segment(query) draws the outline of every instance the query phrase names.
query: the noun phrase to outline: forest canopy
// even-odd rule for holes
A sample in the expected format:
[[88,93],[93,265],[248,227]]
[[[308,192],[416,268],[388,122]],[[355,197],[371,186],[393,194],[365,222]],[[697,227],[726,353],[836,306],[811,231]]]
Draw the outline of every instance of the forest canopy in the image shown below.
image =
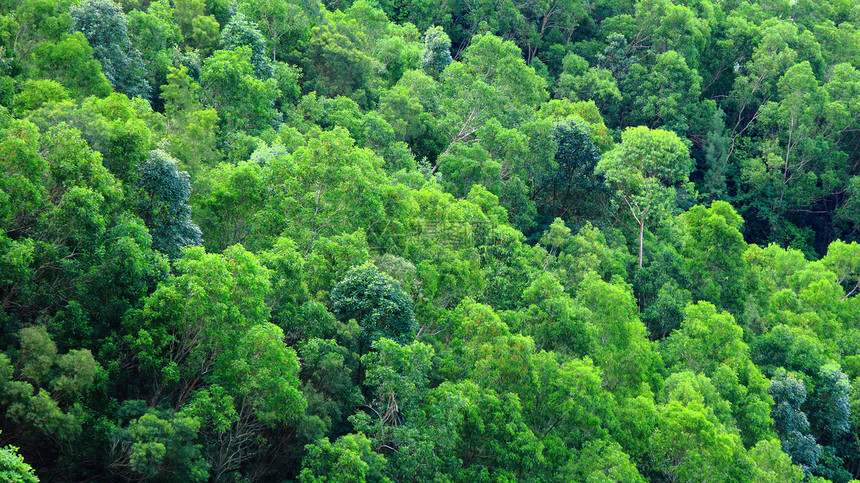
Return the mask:
[[839,482],[860,479],[860,6],[854,0],[472,0],[1,0],[0,19],[0,477],[3,481],[594,482]]

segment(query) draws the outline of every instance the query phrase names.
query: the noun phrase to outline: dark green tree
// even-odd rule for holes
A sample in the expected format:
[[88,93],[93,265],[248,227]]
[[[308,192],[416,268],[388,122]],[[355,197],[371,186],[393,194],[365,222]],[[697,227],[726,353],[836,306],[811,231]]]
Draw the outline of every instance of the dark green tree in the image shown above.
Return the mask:
[[452,61],[450,50],[451,42],[448,36],[441,27],[431,27],[426,30],[424,44],[424,51],[422,52],[421,63],[423,70],[429,75],[435,78],[439,76]]
[[250,48],[251,54],[250,61],[253,66],[256,77],[265,80],[273,76],[273,71],[272,67],[266,53],[265,40],[254,22],[248,20],[243,13],[239,12],[232,17],[230,21],[222,30],[220,44],[223,49],[228,50],[232,50],[242,46]]
[[[196,440],[201,427],[201,418],[180,412],[147,408],[144,412],[130,421],[125,427],[117,428],[113,436],[115,443],[112,456],[116,459],[110,464],[113,471],[124,477],[163,480],[180,479],[184,481],[199,482],[207,481],[210,474],[210,465],[203,459],[202,446]],[[127,404],[124,412],[129,412],[130,407],[144,405]],[[131,403],[143,401],[126,401]]]
[[148,74],[144,65],[140,52],[132,47],[128,35],[128,22],[120,7],[108,0],[89,0],[72,8],[71,13],[74,23],[74,29],[83,33],[93,50],[93,57],[101,62],[104,73],[115,89],[131,97],[139,96],[149,100],[150,86],[147,80]]
[[772,414],[776,430],[780,437],[783,451],[792,457],[793,462],[803,467],[805,472],[809,474],[811,470],[818,462],[821,452],[821,448],[810,431],[810,426],[806,413],[800,408],[806,401],[807,395],[804,383],[793,375],[783,370],[779,370],[771,383],[769,392],[774,398],[775,404]]
[[367,342],[371,342],[382,337],[387,337],[401,343],[409,342],[414,339],[418,328],[413,311],[413,302],[397,283],[369,262],[352,270],[331,290],[332,311],[341,321],[355,319],[364,330]]
[[3,406],[4,427],[13,431],[36,448],[50,440],[60,444],[69,444],[78,441],[88,415],[83,403],[86,395],[90,393],[103,371],[89,350],[73,349],[62,355],[58,354],[57,346],[44,326],[35,326],[22,329],[18,332],[19,350],[15,357],[15,362],[5,353],[0,353],[0,400]]
[[191,188],[187,172],[179,170],[175,160],[161,150],[150,151],[149,158],[137,168],[136,184],[143,192],[138,202],[138,212],[153,236],[153,248],[173,258],[179,257],[181,247],[191,245],[200,245],[202,241],[200,229],[191,219],[191,210],[188,204]]
[[851,411],[850,398],[852,391],[852,387],[845,373],[840,370],[839,366],[831,363],[821,367],[818,374],[818,383],[811,401],[810,421],[813,432],[817,435],[817,439],[824,445],[833,445],[839,442],[841,438],[847,434],[850,428]]
[[591,139],[588,128],[583,121],[572,119],[557,124],[553,133],[554,138],[558,145],[554,159],[557,166],[556,171],[548,173],[548,178],[533,196],[542,201],[540,211],[548,215],[565,219],[590,212],[599,201],[598,197],[605,191],[603,176],[595,173],[595,168],[600,158],[600,154]]

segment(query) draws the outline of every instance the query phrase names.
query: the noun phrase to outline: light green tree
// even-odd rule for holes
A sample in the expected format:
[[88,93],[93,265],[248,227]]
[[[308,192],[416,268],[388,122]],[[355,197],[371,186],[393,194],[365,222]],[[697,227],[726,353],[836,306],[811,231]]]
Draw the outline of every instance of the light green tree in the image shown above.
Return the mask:
[[743,254],[747,247],[740,230],[744,221],[729,204],[721,201],[714,201],[708,209],[698,204],[680,216],[685,228],[684,244],[681,252],[684,257],[684,271],[691,279],[691,286],[697,299],[709,301],[735,313],[740,313],[740,305],[744,297],[746,265]]
[[646,224],[649,220],[661,221],[677,211],[675,200],[677,187],[684,187],[688,189],[689,175],[693,168],[687,147],[676,134],[658,129],[652,130],[644,127],[626,129],[622,134],[622,143],[604,155],[597,165],[596,172],[603,175],[610,184],[618,190],[619,196],[637,224],[639,245],[638,263],[641,268],[643,261],[643,243]]
[[0,479],[10,483],[38,483],[39,479],[34,473],[33,468],[25,462],[23,457],[18,452],[18,447],[12,445],[8,445],[0,449]]
[[280,97],[276,79],[262,80],[256,77],[252,60],[252,50],[248,47],[242,46],[229,51],[219,50],[206,60],[200,74],[200,82],[206,103],[217,111],[227,131],[245,130],[255,134],[271,126],[276,119],[275,101]]

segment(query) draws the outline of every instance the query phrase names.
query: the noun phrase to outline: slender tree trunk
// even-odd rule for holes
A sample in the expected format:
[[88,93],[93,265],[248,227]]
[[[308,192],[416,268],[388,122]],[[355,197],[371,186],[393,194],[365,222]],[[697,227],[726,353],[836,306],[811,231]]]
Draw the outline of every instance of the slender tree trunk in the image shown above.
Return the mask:
[[639,225],[639,249],[638,266],[642,268],[643,250],[644,227],[645,221],[648,214],[648,210],[642,211],[638,217],[630,198],[625,194],[623,198],[627,205],[634,219]]
[[643,260],[643,248],[644,226],[645,217],[643,213],[639,221],[639,250],[638,265],[641,269]]

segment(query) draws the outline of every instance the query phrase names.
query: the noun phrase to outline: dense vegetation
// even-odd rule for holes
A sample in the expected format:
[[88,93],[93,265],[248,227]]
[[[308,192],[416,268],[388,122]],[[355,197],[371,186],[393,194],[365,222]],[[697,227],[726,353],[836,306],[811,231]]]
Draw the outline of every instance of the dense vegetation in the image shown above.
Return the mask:
[[860,6],[853,0],[449,0],[238,0],[0,0],[0,477],[5,481],[521,481],[669,481],[844,482],[860,477],[860,69]]

